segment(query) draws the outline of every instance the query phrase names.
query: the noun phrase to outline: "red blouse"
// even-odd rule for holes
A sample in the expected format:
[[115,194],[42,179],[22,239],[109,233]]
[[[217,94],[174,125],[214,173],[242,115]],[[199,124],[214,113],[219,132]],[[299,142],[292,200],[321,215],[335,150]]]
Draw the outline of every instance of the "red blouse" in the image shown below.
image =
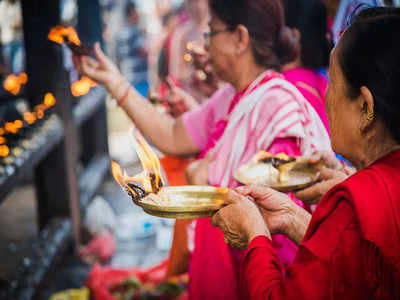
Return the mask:
[[400,291],[400,150],[388,155],[371,166],[357,173],[341,184],[333,188],[323,199],[315,212],[303,241],[300,245],[293,265],[286,269],[286,276],[282,275],[276,254],[269,239],[263,236],[257,237],[251,241],[241,265],[239,284],[242,299],[399,299]]

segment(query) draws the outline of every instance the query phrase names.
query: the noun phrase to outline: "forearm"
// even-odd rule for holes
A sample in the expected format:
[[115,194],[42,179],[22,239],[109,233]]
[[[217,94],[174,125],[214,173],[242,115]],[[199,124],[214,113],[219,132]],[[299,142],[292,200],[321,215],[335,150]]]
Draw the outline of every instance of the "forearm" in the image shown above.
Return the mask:
[[[143,97],[131,86],[125,100],[121,104],[121,108],[123,109],[145,137],[162,152],[173,155],[191,155],[199,152],[196,146],[191,140],[183,125],[182,120],[176,120],[167,115],[160,113]],[[108,90],[113,97],[117,99],[121,99],[128,87],[128,84],[122,83],[123,87],[118,89],[109,88]]]

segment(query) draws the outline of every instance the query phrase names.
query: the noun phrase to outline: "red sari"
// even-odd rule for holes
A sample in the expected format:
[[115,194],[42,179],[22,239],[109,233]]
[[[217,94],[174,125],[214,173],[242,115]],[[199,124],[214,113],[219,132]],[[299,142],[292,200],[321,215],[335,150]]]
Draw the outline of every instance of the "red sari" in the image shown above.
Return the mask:
[[242,262],[240,274],[240,286],[241,298],[246,300],[255,299],[399,299],[400,293],[400,151],[394,151],[372,165],[357,173],[344,182],[333,188],[322,200],[313,215],[308,229],[303,241],[300,245],[293,265],[286,270],[286,276],[282,275],[276,255],[270,240],[266,237],[260,236],[252,240],[246,252],[245,258]]

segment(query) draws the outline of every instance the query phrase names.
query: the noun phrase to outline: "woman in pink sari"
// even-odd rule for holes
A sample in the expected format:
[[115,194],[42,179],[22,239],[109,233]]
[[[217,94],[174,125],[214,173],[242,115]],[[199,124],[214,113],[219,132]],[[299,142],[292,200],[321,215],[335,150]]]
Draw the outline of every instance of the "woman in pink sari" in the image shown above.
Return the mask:
[[[211,98],[196,109],[175,120],[165,115],[161,115],[129,85],[112,62],[106,57],[97,45],[95,48],[96,60],[86,57],[75,57],[75,63],[79,72],[103,84],[120,105],[128,114],[145,137],[162,152],[178,156],[199,154],[203,158],[192,165],[188,174],[193,184],[207,184],[233,187],[237,186],[232,174],[242,164],[247,162],[260,150],[267,150],[273,153],[285,152],[290,155],[309,155],[315,150],[330,150],[330,144],[328,135],[314,108],[304,98],[302,94],[279,73],[280,66],[296,58],[296,40],[291,39],[290,30],[284,26],[283,10],[279,0],[210,0],[211,13],[210,31],[206,34],[212,63],[219,77],[230,84],[215,93]],[[190,266],[190,298],[195,299],[238,299],[237,281],[238,265],[241,253],[230,248],[224,241],[222,233],[217,229],[211,226],[210,219],[202,219],[195,223],[194,238],[188,237],[194,246]],[[290,263],[297,247],[284,237],[277,237],[275,241],[280,254],[282,264]]]
[[297,58],[293,61],[283,66],[282,69],[285,79],[295,85],[298,89],[314,108],[320,117],[326,129],[329,130],[328,125],[328,121],[325,109],[325,95],[327,87],[327,77],[323,74],[329,63],[329,57],[332,46],[327,37],[328,29],[326,8],[322,1],[318,0],[282,0],[285,8],[285,13],[286,25],[291,28],[293,37],[297,39],[300,47]]
[[[211,13],[209,50],[214,59],[214,67],[220,77],[232,83],[235,92],[230,96],[222,96],[210,100],[197,109],[186,114],[183,119],[185,126],[198,148],[202,149],[199,160],[188,167],[188,178],[191,183],[200,185],[209,184],[217,186],[234,187],[238,184],[233,178],[234,170],[251,159],[260,150],[266,150],[274,154],[281,152],[294,156],[309,155],[316,149],[331,150],[327,131],[314,108],[294,86],[284,79],[283,75],[276,72],[286,60],[292,61],[297,54],[291,50],[297,40],[291,38],[291,31],[285,27],[282,8],[279,1],[256,0],[248,1],[232,1],[210,0]],[[190,265],[190,299],[238,299],[237,278],[239,261],[242,253],[232,249],[225,243],[221,232],[212,226],[209,219],[199,219],[189,232],[189,242],[192,253]],[[278,235],[273,238],[282,266],[292,263],[297,247],[285,237]],[[255,75],[245,77],[246,73]],[[291,54],[284,57],[284,53]]]

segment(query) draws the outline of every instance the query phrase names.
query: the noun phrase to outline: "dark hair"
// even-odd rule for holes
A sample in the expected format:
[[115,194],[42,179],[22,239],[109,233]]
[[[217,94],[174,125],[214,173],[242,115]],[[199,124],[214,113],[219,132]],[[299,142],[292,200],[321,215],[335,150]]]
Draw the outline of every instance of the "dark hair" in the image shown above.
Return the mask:
[[325,6],[321,0],[284,0],[286,25],[292,28],[296,28],[301,34],[301,38],[300,42],[301,46],[301,59],[304,67],[315,70],[322,68],[326,68],[328,66],[330,53],[333,45],[328,39],[327,11]]
[[367,86],[375,98],[374,108],[375,112],[383,121],[385,125],[397,142],[400,142],[400,40],[399,36],[400,28],[400,8],[391,8],[375,7],[363,10],[354,17],[350,26],[344,33],[339,42],[337,52],[339,64],[347,84],[347,93],[350,98],[355,98],[360,95],[360,90],[362,86]]
[[284,15],[281,0],[209,0],[209,5],[212,12],[226,24],[230,30],[234,30],[240,24],[246,27],[249,33],[253,54],[257,64],[269,68],[273,68],[279,70],[282,65],[295,59],[297,55],[296,43],[293,39],[289,29],[285,26],[284,19]]
[[125,6],[125,17],[129,17],[134,10],[136,13],[136,6],[135,2],[128,1]]

